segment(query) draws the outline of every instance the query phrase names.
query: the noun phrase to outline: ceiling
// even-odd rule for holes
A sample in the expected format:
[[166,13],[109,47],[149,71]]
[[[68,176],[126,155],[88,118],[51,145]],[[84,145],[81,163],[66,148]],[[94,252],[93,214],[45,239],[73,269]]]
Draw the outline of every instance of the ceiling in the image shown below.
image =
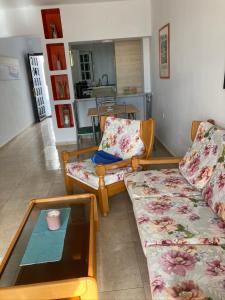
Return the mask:
[[26,7],[37,6],[59,5],[66,4],[70,4],[87,3],[102,2],[106,2],[125,1],[123,0],[0,0],[0,7],[1,9],[16,8]]

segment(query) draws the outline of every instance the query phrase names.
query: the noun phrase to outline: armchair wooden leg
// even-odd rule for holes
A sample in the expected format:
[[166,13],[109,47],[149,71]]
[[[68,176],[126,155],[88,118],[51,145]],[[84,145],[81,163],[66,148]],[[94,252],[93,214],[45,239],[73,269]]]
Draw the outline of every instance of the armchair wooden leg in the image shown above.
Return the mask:
[[108,193],[106,188],[102,189],[100,187],[99,191],[98,196],[99,194],[99,203],[101,212],[103,216],[107,216],[109,212],[109,206],[108,197]]
[[73,185],[72,181],[69,176],[65,175],[65,176],[64,180],[65,178],[65,183],[66,191],[68,195],[72,195],[73,193]]

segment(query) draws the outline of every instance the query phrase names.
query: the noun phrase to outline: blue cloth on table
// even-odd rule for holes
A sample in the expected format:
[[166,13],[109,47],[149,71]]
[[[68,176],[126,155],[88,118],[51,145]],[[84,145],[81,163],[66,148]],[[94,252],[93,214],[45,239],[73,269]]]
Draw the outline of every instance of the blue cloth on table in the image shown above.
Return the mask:
[[116,156],[108,153],[102,150],[98,150],[100,151],[96,151],[91,158],[92,162],[96,164],[109,164],[117,162],[122,160],[122,158]]
[[62,257],[65,236],[68,222],[70,214],[71,208],[62,208],[57,210],[61,211],[60,212],[61,225],[59,229],[54,231],[49,230],[47,225],[46,218],[47,213],[52,209],[46,210],[41,210],[41,211],[36,224],[33,230],[26,249],[24,255],[20,264],[20,266],[36,264],[59,261]]

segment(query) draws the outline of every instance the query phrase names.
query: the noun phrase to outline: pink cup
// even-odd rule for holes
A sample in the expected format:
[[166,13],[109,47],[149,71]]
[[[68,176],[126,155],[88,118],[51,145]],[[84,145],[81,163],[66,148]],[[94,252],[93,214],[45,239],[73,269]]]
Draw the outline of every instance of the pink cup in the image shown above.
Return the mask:
[[60,211],[58,210],[52,210],[48,212],[46,218],[47,223],[49,231],[50,230],[57,230],[59,229],[61,225],[60,218]]

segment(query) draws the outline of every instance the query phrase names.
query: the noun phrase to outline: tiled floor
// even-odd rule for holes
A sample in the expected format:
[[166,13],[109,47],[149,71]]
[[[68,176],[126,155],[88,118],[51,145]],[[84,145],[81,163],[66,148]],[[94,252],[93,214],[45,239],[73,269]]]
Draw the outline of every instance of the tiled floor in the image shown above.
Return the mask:
[[[70,149],[74,149],[77,145],[61,146],[56,148],[52,131],[52,124],[50,118],[39,124],[35,125],[26,130],[7,145],[0,149],[0,258],[2,258],[20,222],[26,207],[30,199],[34,198],[58,195],[65,195],[63,177],[63,173],[60,167],[59,155],[62,150]],[[98,287],[100,292],[100,300],[134,300],[151,299],[149,288],[149,282],[146,261],[141,247],[132,209],[132,205],[126,192],[110,199],[110,213],[108,217],[104,218],[100,218],[100,231],[98,235],[97,250]],[[168,154],[161,146],[157,145],[156,155]],[[85,146],[90,145],[86,142]]]

